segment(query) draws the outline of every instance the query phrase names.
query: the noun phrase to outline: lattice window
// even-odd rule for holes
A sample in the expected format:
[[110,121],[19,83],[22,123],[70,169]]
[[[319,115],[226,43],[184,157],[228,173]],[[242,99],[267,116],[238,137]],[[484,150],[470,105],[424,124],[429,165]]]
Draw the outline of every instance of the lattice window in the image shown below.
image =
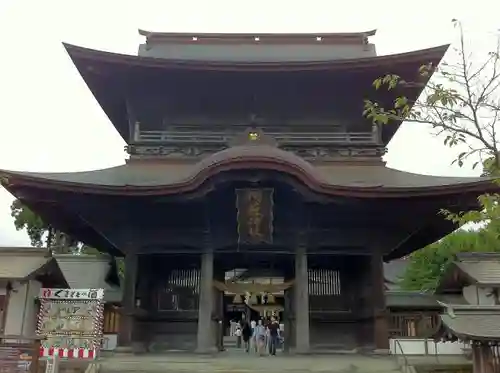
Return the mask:
[[197,269],[191,269],[187,270],[172,270],[164,287],[161,288],[158,297],[158,309],[165,311],[181,311],[186,310],[193,311],[198,309],[200,277],[200,271]]
[[341,295],[341,284],[340,275],[339,271],[335,270],[325,269],[312,269],[308,271],[308,283],[309,295],[316,296],[330,296],[334,295],[337,296]]
[[339,270],[323,269],[308,269],[308,283],[310,310],[315,311],[331,311],[346,310],[348,307],[342,294],[341,276]]

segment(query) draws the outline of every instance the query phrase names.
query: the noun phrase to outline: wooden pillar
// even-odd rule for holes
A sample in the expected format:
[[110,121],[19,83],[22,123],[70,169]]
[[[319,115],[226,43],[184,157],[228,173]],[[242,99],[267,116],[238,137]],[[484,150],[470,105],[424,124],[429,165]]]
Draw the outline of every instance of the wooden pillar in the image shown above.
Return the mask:
[[212,323],[212,318],[214,298],[213,286],[214,260],[213,250],[211,248],[207,248],[201,255],[201,277],[200,282],[199,305],[197,336],[197,353],[210,353],[215,351],[215,340],[213,336],[214,329]]
[[295,334],[296,338],[295,343],[295,351],[298,353],[308,353],[310,348],[309,302],[308,281],[308,269],[307,250],[305,245],[299,241],[295,255],[295,275],[294,298],[295,320]]
[[372,287],[373,295],[374,328],[374,339],[375,349],[381,352],[389,352],[389,346],[388,318],[385,299],[383,264],[383,260],[380,249],[374,248],[372,253],[371,260]]
[[473,373],[495,373],[496,369],[495,369],[497,362],[495,361],[496,357],[492,351],[492,347],[485,343],[481,343],[473,342],[472,346],[473,364]]
[[[216,349],[220,351],[224,350],[224,340],[225,320],[224,316],[225,312],[224,307],[224,292],[212,286],[213,295],[214,299],[213,304],[214,313],[213,323],[215,328],[214,335],[215,339],[215,343]],[[225,282],[225,273],[224,268],[220,267],[214,267],[214,279],[221,282]]]
[[[292,329],[293,311],[293,307],[292,303],[293,299],[293,287],[284,290],[284,318],[283,322],[284,326],[284,352],[289,353],[295,337]],[[293,271],[291,268],[287,268],[285,272],[284,281],[287,282],[293,280]]]
[[118,347],[132,348],[132,338],[134,323],[134,316],[136,292],[137,275],[138,267],[138,257],[136,253],[131,252],[126,255],[124,263],[125,270],[125,274],[122,297],[122,314],[120,320],[120,324],[118,336]]
[[473,342],[471,348],[472,346],[472,355],[473,369],[473,373],[483,373],[482,370],[482,364],[481,347],[480,345]]

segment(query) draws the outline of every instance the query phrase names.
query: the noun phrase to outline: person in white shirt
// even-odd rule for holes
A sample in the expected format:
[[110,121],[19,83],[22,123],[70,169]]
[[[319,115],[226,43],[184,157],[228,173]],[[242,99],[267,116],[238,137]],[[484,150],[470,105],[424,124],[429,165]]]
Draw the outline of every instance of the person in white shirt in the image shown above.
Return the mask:
[[235,334],[236,336],[237,344],[237,348],[241,348],[242,342],[242,330],[240,322],[238,322],[236,326]]
[[250,325],[252,334],[250,342],[251,346],[251,350],[252,348],[256,353],[257,349],[257,346],[256,342],[255,335],[254,331],[257,324],[255,320],[251,320],[251,321]]

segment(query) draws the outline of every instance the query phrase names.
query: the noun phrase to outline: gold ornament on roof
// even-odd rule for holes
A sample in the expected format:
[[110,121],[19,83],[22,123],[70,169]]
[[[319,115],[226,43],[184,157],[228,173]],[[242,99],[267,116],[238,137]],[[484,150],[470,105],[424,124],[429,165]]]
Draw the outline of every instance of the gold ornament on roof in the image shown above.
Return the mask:
[[248,137],[250,141],[256,141],[258,140],[260,136],[258,132],[254,131],[250,131],[248,134]]

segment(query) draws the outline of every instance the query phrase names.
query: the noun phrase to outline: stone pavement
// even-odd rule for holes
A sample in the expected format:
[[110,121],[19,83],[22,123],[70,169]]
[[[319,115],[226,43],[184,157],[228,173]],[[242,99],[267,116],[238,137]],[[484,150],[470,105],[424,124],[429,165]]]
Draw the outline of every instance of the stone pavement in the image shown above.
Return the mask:
[[231,351],[226,353],[210,356],[195,355],[186,353],[154,355],[116,355],[102,359],[100,373],[138,372],[145,373],[161,372],[178,373],[218,372],[237,373],[255,373],[264,371],[268,373],[284,373],[288,372],[301,373],[317,372],[348,373],[400,373],[395,357],[386,356],[344,355],[312,355],[302,356],[290,355],[266,356],[260,357],[240,351]]

